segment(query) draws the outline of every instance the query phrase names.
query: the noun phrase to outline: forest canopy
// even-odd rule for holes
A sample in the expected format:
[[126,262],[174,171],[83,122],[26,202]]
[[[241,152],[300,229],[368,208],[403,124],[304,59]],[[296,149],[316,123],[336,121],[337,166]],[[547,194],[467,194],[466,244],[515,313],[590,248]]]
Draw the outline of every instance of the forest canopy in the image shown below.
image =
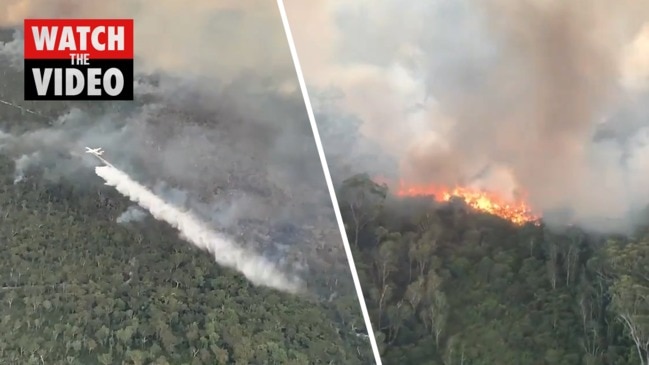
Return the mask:
[[368,175],[360,174],[349,178],[338,186],[338,197],[376,335],[385,364],[474,365],[513,364],[528,365],[624,365],[647,364],[649,360],[649,280],[649,230],[643,225],[631,236],[591,234],[575,226],[551,227],[530,223],[520,226],[494,216],[474,211],[460,201],[439,204],[432,197],[396,198],[385,185],[374,182]]

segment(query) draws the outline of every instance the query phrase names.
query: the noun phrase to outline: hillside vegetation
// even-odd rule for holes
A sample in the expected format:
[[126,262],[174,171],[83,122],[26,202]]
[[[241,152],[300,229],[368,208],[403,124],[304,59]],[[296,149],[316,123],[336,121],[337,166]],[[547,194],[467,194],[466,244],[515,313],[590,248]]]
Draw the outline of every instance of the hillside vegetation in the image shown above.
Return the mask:
[[357,175],[340,184],[338,194],[348,233],[385,364],[462,365],[514,364],[519,365],[645,365],[649,359],[649,233],[642,227],[634,237],[592,236],[575,227],[566,227],[560,230],[531,224],[520,227],[495,217],[470,211],[460,202],[436,204],[432,198],[398,199],[391,197],[387,187],[377,184],[364,175]]
[[109,190],[79,191],[65,186],[42,183],[32,178],[30,183],[13,186],[12,161],[1,159],[2,179],[0,190],[2,224],[0,228],[0,336],[0,364],[147,364],[325,364],[330,362],[360,364],[366,342],[347,329],[345,320],[353,317],[358,308],[355,296],[324,303],[253,286],[238,274],[218,266],[209,255],[180,240],[172,229],[150,218],[134,227],[119,226],[113,219],[129,206],[124,198]]

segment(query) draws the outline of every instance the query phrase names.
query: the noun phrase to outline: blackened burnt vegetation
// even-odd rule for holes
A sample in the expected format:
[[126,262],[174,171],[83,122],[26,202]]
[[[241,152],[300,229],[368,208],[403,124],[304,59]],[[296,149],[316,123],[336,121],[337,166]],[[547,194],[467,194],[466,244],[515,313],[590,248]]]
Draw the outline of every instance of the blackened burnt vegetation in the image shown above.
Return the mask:
[[346,180],[338,189],[339,200],[380,348],[386,364],[485,365],[489,364],[606,365],[647,364],[649,353],[649,325],[645,319],[649,312],[649,234],[641,227],[633,237],[592,235],[575,227],[553,228],[529,224],[521,227],[496,217],[471,211],[460,203],[438,205],[426,198],[401,200],[392,197],[386,187],[375,183],[365,175],[357,175]]

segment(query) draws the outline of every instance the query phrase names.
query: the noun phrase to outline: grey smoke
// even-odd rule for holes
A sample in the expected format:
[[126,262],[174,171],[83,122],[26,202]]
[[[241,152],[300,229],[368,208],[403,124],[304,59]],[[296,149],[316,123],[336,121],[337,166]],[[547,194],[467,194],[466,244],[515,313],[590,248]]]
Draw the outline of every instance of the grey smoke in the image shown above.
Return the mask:
[[[0,105],[0,128],[12,136],[1,142],[2,153],[15,159],[38,152],[42,158],[26,164],[26,179],[30,168],[42,170],[45,179],[75,184],[77,189],[97,189],[101,183],[91,170],[99,163],[84,152],[85,146],[104,148],[106,159],[166,201],[189,211],[211,228],[235,238],[242,249],[258,251],[274,264],[298,272],[318,269],[305,257],[323,258],[312,254],[326,245],[328,254],[339,252],[342,263],[344,256],[303,102],[295,84],[295,74],[275,4],[259,1],[249,3],[200,1],[192,8],[169,1],[152,3],[137,1],[96,2],[65,10],[66,1],[13,1],[8,2],[20,12],[0,13],[0,23],[10,26],[21,23],[23,17],[54,16],[122,16],[135,17],[137,70],[135,83],[136,101],[115,103],[22,103],[22,76],[20,68],[11,67],[7,57],[0,55],[0,66],[7,77],[0,78],[0,98],[38,111],[48,119],[32,119],[12,106]],[[136,208],[129,208],[117,219],[122,223],[141,217]],[[316,226],[323,231],[337,233],[316,241],[310,228]],[[22,32],[12,30],[2,39],[22,43]],[[284,233],[284,226],[299,227],[299,234]],[[328,275],[341,275],[339,270],[315,275],[319,281]]]
[[136,206],[131,206],[115,220],[116,222],[122,224],[133,222],[138,222],[143,220],[148,214],[140,208]]
[[15,30],[13,33],[12,39],[7,41],[0,41],[0,57],[5,57],[7,60],[10,66],[21,71],[23,67],[23,36],[21,30]]
[[178,75],[191,75],[197,78],[209,77],[229,81],[240,75],[242,71],[248,70],[276,79],[281,83],[296,83],[294,70],[275,3],[262,0],[237,1],[227,0],[193,0],[191,5],[173,0],[148,1],[144,0],[115,0],[111,1],[93,0],[78,1],[74,0],[4,0],[0,6],[0,27],[19,27],[25,18],[91,18],[95,17],[110,18],[134,18],[136,53],[136,69],[144,73],[159,72]]
[[[359,139],[369,139],[379,144],[383,152],[400,163],[398,169],[383,172],[412,183],[472,185],[492,189],[511,196],[521,189],[528,193],[531,204],[552,223],[555,211],[569,212],[570,222],[596,229],[615,230],[628,228],[635,211],[649,203],[649,143],[647,139],[649,96],[642,86],[649,75],[649,30],[649,3],[633,1],[488,0],[434,1],[427,2],[386,0],[351,4],[326,0],[316,2],[324,10],[316,15],[290,0],[286,2],[294,33],[302,34],[297,46],[301,55],[306,53],[305,78],[316,91],[336,86],[344,95],[335,104],[322,106],[320,114],[349,113],[361,120]],[[332,132],[324,147],[332,150],[342,147]],[[368,160],[361,168],[372,171],[383,168]],[[354,135],[356,128],[343,126],[337,133]],[[305,32],[314,21],[321,27],[322,32]]]
[[22,155],[17,159],[15,161],[14,184],[21,182],[25,177],[25,173],[27,169],[31,166],[39,164],[40,158],[40,152],[34,152],[34,153]]

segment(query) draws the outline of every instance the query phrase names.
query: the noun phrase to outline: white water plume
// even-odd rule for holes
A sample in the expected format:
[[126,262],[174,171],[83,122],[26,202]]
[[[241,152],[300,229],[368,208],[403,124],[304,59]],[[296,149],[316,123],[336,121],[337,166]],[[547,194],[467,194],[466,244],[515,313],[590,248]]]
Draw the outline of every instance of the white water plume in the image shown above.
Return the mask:
[[234,269],[240,272],[255,285],[262,285],[293,293],[299,292],[302,283],[297,279],[289,278],[279,270],[269,261],[253,252],[237,246],[227,237],[212,230],[191,213],[183,211],[173,205],[166,202],[146,188],[130,178],[127,174],[112,166],[99,166],[95,168],[96,174],[105,180],[107,185],[115,187],[117,191],[150,212],[156,219],[164,221],[180,231],[180,236],[194,245],[213,254],[218,264]]

